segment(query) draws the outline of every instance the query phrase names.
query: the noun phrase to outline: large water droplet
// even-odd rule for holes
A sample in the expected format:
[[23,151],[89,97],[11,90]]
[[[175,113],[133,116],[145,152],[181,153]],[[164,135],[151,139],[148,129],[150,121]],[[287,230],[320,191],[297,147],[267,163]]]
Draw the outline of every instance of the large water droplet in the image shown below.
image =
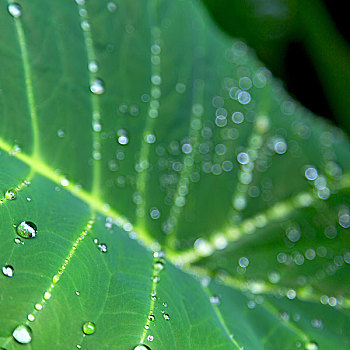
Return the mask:
[[308,350],[318,350],[319,348],[318,344],[316,342],[312,341],[310,342],[309,342],[305,345],[305,349]]
[[20,17],[22,13],[21,8],[22,7],[18,4],[16,3],[12,3],[8,5],[8,10],[11,15],[16,18]]
[[5,194],[5,198],[8,200],[12,200],[16,198],[16,191],[12,189],[8,189],[10,190],[7,190]]
[[84,334],[89,335],[93,334],[94,333],[96,329],[96,325],[93,322],[89,321],[87,322],[85,322],[82,327]]
[[32,331],[30,327],[25,325],[20,325],[16,327],[12,334],[14,339],[19,343],[23,344],[27,344],[31,342],[32,338]]
[[151,350],[151,348],[145,345],[141,344],[142,345],[138,345],[132,350]]
[[92,81],[90,85],[90,91],[95,94],[99,95],[103,94],[105,90],[104,91],[104,86],[103,81],[99,79],[96,79]]
[[10,265],[5,265],[7,266],[3,266],[2,269],[3,274],[8,277],[13,277],[14,272],[14,268]]
[[34,238],[36,235],[37,231],[37,227],[33,222],[27,221],[23,221],[16,227],[16,231],[18,235],[24,238]]

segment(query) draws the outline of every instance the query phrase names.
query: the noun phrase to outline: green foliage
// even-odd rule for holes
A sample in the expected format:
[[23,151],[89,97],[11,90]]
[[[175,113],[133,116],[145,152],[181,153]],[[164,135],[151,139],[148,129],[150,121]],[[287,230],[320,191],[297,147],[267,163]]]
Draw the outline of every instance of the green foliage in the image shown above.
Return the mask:
[[289,97],[243,42],[229,39],[218,30],[198,3],[190,0],[105,1],[38,1],[3,4],[0,12],[1,34],[0,98],[1,104],[0,159],[0,185],[4,194],[0,202],[0,267],[0,347],[7,349],[153,349],[344,349],[349,347],[349,224],[349,143],[343,132],[313,116]]

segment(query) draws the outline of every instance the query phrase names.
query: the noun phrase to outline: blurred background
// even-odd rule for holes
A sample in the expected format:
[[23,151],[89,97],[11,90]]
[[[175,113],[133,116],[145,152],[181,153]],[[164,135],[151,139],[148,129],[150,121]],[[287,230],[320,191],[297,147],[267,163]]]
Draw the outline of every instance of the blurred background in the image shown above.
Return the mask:
[[306,107],[315,113],[331,120],[349,133],[350,129],[350,41],[349,18],[347,8],[347,2],[324,0],[203,0],[212,16],[222,29],[231,35],[242,39],[250,46],[254,48],[259,59],[271,70],[274,75],[283,81],[287,90]]

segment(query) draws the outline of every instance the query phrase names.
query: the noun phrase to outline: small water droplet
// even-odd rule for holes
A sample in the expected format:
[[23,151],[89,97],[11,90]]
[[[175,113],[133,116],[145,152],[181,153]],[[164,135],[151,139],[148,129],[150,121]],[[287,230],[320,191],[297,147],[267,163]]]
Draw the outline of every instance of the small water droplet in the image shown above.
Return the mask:
[[16,18],[20,17],[22,13],[21,6],[19,4],[15,3],[12,3],[8,5],[8,10],[11,15]]
[[151,350],[151,348],[145,345],[141,344],[142,345],[138,345],[132,350]]
[[32,322],[35,320],[35,316],[32,314],[28,314],[27,317],[28,320]]
[[10,265],[5,265],[7,266],[3,266],[2,269],[3,274],[8,277],[13,277],[14,272],[14,268]]
[[316,342],[312,341],[310,342],[309,342],[305,345],[305,349],[308,350],[318,350],[319,348],[318,344]]
[[34,306],[37,311],[41,311],[43,307],[42,304],[38,303],[36,304],[34,305],[36,306]]
[[155,263],[155,269],[158,273],[159,272],[163,270],[165,266],[164,259],[160,259],[162,260],[157,260]]
[[96,79],[92,81],[90,85],[90,91],[95,94],[98,95],[102,95],[104,92],[105,91],[103,81],[99,79]]
[[103,253],[106,253],[108,248],[106,244],[104,243],[102,243],[98,245],[98,249]]
[[210,302],[214,305],[220,305],[221,303],[220,297],[216,295],[210,297]]
[[127,145],[129,142],[128,134],[126,130],[124,129],[119,129],[117,132],[117,140],[120,145]]
[[170,321],[170,317],[169,314],[164,313],[163,316],[164,319],[168,321],[169,319]]
[[23,221],[16,227],[16,231],[18,235],[24,238],[34,238],[36,235],[37,231],[37,227],[33,222],[27,221]]
[[151,313],[148,317],[148,318],[150,321],[154,321],[155,320],[155,316],[152,314]]
[[96,73],[97,72],[99,67],[98,66],[97,62],[95,61],[90,61],[88,65],[88,70],[93,73]]
[[96,328],[96,326],[93,322],[89,321],[87,322],[85,322],[82,327],[83,331],[83,333],[87,335],[91,335],[95,332]]
[[148,335],[147,340],[151,342],[155,339],[154,338],[152,335]]
[[115,3],[111,1],[112,2],[108,2],[107,4],[107,8],[109,12],[113,12],[116,11],[117,7]]
[[249,155],[247,153],[243,152],[242,152],[237,155],[237,161],[241,164],[243,165],[248,163],[249,161]]
[[20,240],[22,239],[16,238],[15,237],[14,242],[17,244],[25,244]]
[[16,198],[16,191],[12,189],[8,189],[10,190],[7,190],[5,194],[5,198],[8,200],[12,200]]
[[31,342],[32,338],[32,331],[30,327],[25,325],[20,325],[16,327],[12,334],[14,339],[19,343],[23,344],[27,344]]

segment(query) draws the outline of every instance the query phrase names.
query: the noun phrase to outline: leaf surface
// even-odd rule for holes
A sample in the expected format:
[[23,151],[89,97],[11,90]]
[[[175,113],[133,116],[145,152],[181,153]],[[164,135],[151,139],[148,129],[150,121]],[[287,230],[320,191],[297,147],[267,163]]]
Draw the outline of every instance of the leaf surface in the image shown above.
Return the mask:
[[[1,244],[0,311],[0,346],[6,349],[133,349],[141,343],[151,349],[323,349],[348,347],[349,297],[349,144],[343,132],[313,116],[289,97],[242,41],[228,39],[213,25],[200,5],[191,1],[122,1],[114,2],[80,1],[46,2],[40,0],[30,3],[3,2],[0,13],[1,33],[0,99],[1,103],[0,160],[0,183],[4,196],[0,203]],[[34,223],[37,228],[36,237],[26,239],[16,234],[21,222]],[[84,334],[83,326],[87,321],[96,324],[93,334]],[[17,341],[28,341],[29,334],[32,340],[24,346]]]

